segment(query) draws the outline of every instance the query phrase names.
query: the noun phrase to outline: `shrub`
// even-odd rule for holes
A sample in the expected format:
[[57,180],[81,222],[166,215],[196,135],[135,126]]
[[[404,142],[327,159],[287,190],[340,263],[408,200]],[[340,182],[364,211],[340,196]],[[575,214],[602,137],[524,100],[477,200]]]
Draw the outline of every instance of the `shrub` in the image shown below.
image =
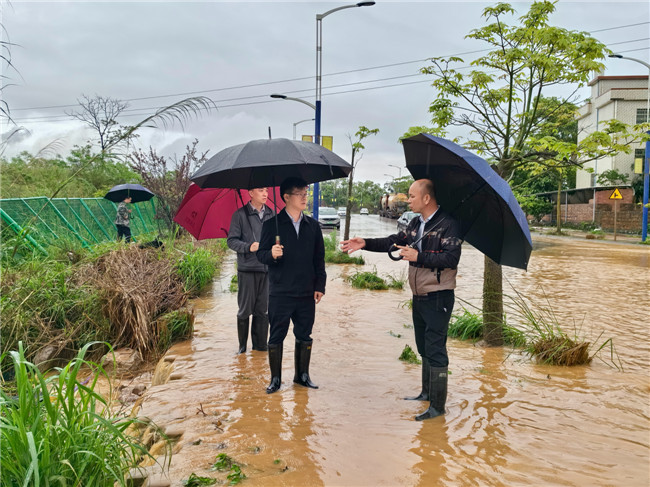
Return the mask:
[[346,278],[346,281],[350,282],[353,287],[361,289],[379,290],[396,289],[403,289],[405,281],[403,280],[396,279],[392,276],[387,276],[388,282],[377,275],[376,270],[372,272],[357,272],[353,275]]
[[421,360],[417,356],[411,347],[407,344],[404,348],[399,358],[399,360],[409,363],[414,364],[421,364]]

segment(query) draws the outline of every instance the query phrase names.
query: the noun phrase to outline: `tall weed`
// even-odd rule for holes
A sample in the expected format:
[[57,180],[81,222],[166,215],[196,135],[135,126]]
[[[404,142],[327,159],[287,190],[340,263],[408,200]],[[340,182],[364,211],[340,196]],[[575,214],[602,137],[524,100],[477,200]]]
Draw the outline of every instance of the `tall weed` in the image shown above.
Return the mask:
[[99,377],[107,375],[100,365],[87,361],[85,357],[92,343],[86,344],[71,362],[47,376],[43,375],[36,366],[26,360],[21,342],[17,350],[10,353],[15,372],[17,396],[11,397],[3,390],[0,394],[0,436],[1,466],[0,477],[2,485],[43,485],[98,486],[127,485],[125,476],[129,469],[136,467],[143,457],[150,456],[145,446],[127,433],[127,428],[138,423],[138,419],[111,415],[109,402],[95,390]]

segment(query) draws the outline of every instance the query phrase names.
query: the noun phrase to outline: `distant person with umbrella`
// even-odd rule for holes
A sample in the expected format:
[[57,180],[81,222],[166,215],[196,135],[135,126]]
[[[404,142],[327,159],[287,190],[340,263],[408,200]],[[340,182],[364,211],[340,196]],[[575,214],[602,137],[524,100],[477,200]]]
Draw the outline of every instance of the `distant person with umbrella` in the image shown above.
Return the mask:
[[295,369],[294,383],[311,388],[319,388],[310,380],[309,369],[312,346],[311,334],[315,318],[315,305],[319,303],[325,292],[326,277],[324,256],[325,252],[322,232],[317,221],[303,213],[307,205],[308,189],[306,180],[295,177],[288,177],[280,184],[280,193],[287,207],[275,217],[264,222],[257,257],[260,262],[268,266],[269,274],[269,307],[270,335],[268,345],[269,362],[271,374],[270,384],[266,390],[268,394],[276,392],[281,386],[281,378],[283,342],[288,332],[290,321],[293,321],[293,332],[296,338],[294,355]]
[[127,209],[126,204],[147,201],[151,200],[155,196],[152,192],[146,188],[138,184],[127,183],[114,186],[107,192],[104,198],[118,204],[117,214],[114,222],[117,228],[118,238],[116,239],[121,240],[123,236],[127,243],[131,241],[130,218],[131,209]]
[[[267,311],[268,307],[268,266],[259,261],[256,256],[259,246],[263,223],[275,215],[274,211],[266,205],[268,197],[268,189],[264,187],[248,190],[250,201],[233,213],[228,234],[227,243],[228,247],[237,253],[238,304],[237,325],[239,344],[239,353],[244,353],[246,350],[250,326],[253,351],[267,351],[267,344],[269,324]],[[249,318],[252,313],[252,325],[249,325]]]
[[418,179],[409,188],[409,204],[414,212],[420,213],[420,217],[412,219],[405,231],[383,238],[364,239],[357,237],[341,242],[341,249],[347,253],[362,249],[377,252],[388,252],[395,245],[401,257],[409,262],[409,283],[413,293],[412,315],[417,349],[422,358],[422,390],[418,396],[404,398],[410,400],[430,401],[428,409],[414,418],[419,421],[439,416],[444,414],[447,394],[448,358],[446,346],[448,326],[455,300],[454,291],[456,284],[457,265],[460,259],[462,241],[459,223],[439,206],[435,196],[433,182],[428,179]]
[[132,210],[127,208],[125,205],[131,203],[132,197],[128,196],[122,201],[118,204],[116,218],[114,223],[115,223],[117,230],[117,241],[121,240],[123,237],[127,243],[131,243],[130,217],[130,214]]

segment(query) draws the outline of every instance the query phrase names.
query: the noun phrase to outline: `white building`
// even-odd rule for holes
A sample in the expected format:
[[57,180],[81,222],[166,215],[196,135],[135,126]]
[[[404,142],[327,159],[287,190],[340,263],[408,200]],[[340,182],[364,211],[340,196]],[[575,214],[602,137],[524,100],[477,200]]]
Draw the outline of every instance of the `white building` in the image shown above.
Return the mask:
[[[635,75],[631,76],[599,76],[590,82],[591,90],[591,96],[590,101],[579,109],[578,130],[578,143],[590,133],[605,128],[603,122],[612,119],[616,119],[627,124],[644,123],[647,119],[648,81],[648,75]],[[644,144],[635,144],[630,154],[622,153],[614,157],[605,157],[585,164],[585,168],[593,168],[593,173],[582,170],[578,170],[576,178],[576,188],[582,188],[598,186],[597,175],[607,170],[615,169],[620,172],[628,175],[628,185],[633,180],[636,174],[642,174],[641,166],[644,156]]]

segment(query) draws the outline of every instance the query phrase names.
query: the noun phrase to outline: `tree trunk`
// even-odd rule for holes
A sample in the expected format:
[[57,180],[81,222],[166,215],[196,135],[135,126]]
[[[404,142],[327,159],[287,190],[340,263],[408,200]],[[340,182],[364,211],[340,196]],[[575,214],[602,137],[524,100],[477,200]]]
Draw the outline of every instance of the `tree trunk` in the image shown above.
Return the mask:
[[503,305],[502,282],[502,267],[485,255],[484,260],[483,306],[483,316],[484,328],[483,337],[486,343],[491,346],[499,346],[503,345]]
[[558,177],[557,195],[556,216],[556,233],[560,236],[562,228],[561,215],[561,207],[562,203],[561,201],[562,179],[561,172]]
[[345,221],[344,235],[343,240],[348,240],[349,238],[351,217],[352,204],[353,182],[353,170],[349,176],[348,180],[347,203]]

